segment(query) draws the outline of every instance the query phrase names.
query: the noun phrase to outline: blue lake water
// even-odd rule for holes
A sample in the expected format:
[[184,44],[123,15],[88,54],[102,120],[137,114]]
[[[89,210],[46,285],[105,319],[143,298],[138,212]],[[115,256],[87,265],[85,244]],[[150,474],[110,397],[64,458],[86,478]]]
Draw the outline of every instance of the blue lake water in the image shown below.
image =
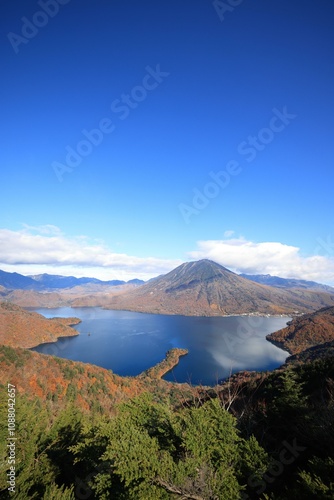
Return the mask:
[[271,370],[283,364],[288,353],[274,346],[265,339],[266,335],[284,327],[291,318],[283,317],[261,317],[241,316],[219,317],[196,317],[157,315],[122,311],[104,310],[99,308],[59,308],[55,309],[34,309],[46,317],[79,317],[83,322],[75,327],[80,334],[75,337],[60,338],[56,343],[41,345],[33,349],[38,352],[93,364],[109,369],[122,376],[134,376],[154,365],[163,359],[167,351],[173,347],[187,348],[190,354],[181,358],[179,364],[163,379],[179,382],[189,382],[195,385],[199,384],[212,385],[233,373],[242,370]]

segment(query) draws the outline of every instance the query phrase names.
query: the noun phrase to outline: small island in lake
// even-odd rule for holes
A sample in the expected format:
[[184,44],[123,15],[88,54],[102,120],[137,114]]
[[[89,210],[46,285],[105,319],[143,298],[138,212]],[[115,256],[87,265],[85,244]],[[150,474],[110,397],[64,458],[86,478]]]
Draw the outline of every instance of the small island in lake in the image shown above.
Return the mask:
[[142,378],[143,377],[149,377],[153,379],[160,379],[175,367],[179,362],[180,357],[188,354],[188,350],[179,348],[173,348],[166,352],[166,358],[162,361],[140,374],[138,377]]

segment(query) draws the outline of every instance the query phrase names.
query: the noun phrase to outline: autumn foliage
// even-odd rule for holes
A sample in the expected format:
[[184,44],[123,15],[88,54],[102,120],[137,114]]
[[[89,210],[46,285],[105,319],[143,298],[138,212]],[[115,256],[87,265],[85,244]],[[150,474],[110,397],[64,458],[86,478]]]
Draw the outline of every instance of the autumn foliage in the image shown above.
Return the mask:
[[7,345],[13,347],[20,347],[29,348],[34,347],[42,343],[55,342],[60,337],[75,336],[79,333],[69,326],[82,322],[77,318],[57,318],[47,319],[37,313],[27,311],[18,306],[8,302],[2,302],[0,305],[0,344]]

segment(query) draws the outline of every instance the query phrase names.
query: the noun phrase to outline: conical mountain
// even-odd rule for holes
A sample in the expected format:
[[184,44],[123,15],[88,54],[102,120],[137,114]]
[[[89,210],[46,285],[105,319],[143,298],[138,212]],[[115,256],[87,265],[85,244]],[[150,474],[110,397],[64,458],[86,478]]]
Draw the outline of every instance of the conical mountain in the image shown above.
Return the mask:
[[159,277],[132,291],[112,298],[108,306],[112,309],[124,309],[143,312],[167,314],[210,316],[249,314],[295,314],[299,312],[311,311],[325,306],[334,305],[334,296],[324,293],[299,290],[284,290],[256,283],[240,276],[220,265],[210,260],[205,259],[195,262],[188,262],[179,266],[167,274]]

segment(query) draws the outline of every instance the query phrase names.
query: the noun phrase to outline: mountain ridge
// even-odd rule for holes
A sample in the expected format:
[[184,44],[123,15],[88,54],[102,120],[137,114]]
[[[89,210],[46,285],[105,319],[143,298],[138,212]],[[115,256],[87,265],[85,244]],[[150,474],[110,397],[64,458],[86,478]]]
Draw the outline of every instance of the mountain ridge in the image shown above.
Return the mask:
[[269,274],[263,274],[251,275],[242,273],[238,275],[255,282],[272,286],[279,288],[300,288],[312,290],[317,290],[326,292],[334,294],[334,287],[327,285],[321,284],[313,281],[297,279],[293,278],[282,278],[278,276],[273,276]]
[[207,259],[184,263],[168,273],[148,282],[133,290],[111,297],[109,305],[104,307],[112,309],[126,309],[140,312],[164,314],[171,314],[213,316],[248,314],[294,315],[334,304],[334,295],[316,291],[298,290],[285,290],[256,283],[240,276],[217,263]]
[[0,302],[0,344],[15,348],[17,347],[24,348],[31,348],[43,343],[55,342],[61,337],[66,337],[75,336],[79,334],[72,326],[79,324],[82,320],[73,317],[65,318],[55,318],[47,319],[41,315],[35,312],[29,312],[14,304],[7,302]]
[[[13,273],[0,270],[0,286],[10,289],[29,289],[39,291],[51,289],[57,289],[70,288],[82,285],[91,284],[117,286],[125,284],[130,284],[141,285],[150,281],[156,280],[164,275],[154,277],[147,281],[136,278],[131,279],[127,281],[118,279],[110,280],[102,280],[91,277],[80,277],[57,275],[46,273],[31,275],[23,275],[13,271]],[[307,280],[292,278],[284,278],[267,274],[249,274],[241,273],[237,276],[259,283],[280,288],[299,288],[310,289],[334,293],[334,287],[316,282]],[[202,259],[199,261],[192,261],[188,263],[181,264],[181,266],[198,262],[216,263],[209,259]],[[227,267],[220,266],[227,271],[232,272]]]
[[324,346],[325,343],[330,343],[334,341],[334,307],[326,307],[311,313],[295,318],[287,324],[285,328],[267,335],[267,339],[279,347],[286,350],[293,355],[297,355],[304,351],[309,350],[318,346]]
[[[0,279],[0,298],[25,307],[103,307],[109,309],[118,309],[157,314],[174,314],[196,316],[219,316],[249,314],[262,315],[282,315],[293,316],[317,310],[323,307],[334,305],[334,294],[317,289],[276,287],[254,282],[233,272],[225,267],[207,258],[197,261],[191,261],[182,264],[165,275],[161,275],[144,283],[132,280],[124,284],[116,285],[100,284],[93,278],[91,283],[86,283],[66,288],[49,288],[38,290],[1,288]],[[51,275],[52,280],[61,280],[69,278]]]
[[89,284],[116,286],[127,284],[139,285],[145,283],[144,281],[135,278],[128,281],[120,280],[107,280],[105,281],[94,278],[85,277],[79,278],[72,276],[52,275],[47,273],[25,276],[15,272],[11,273],[1,270],[0,271],[0,286],[3,286],[8,289],[18,289],[40,291],[46,291],[52,289],[59,289],[72,288],[76,286]]

